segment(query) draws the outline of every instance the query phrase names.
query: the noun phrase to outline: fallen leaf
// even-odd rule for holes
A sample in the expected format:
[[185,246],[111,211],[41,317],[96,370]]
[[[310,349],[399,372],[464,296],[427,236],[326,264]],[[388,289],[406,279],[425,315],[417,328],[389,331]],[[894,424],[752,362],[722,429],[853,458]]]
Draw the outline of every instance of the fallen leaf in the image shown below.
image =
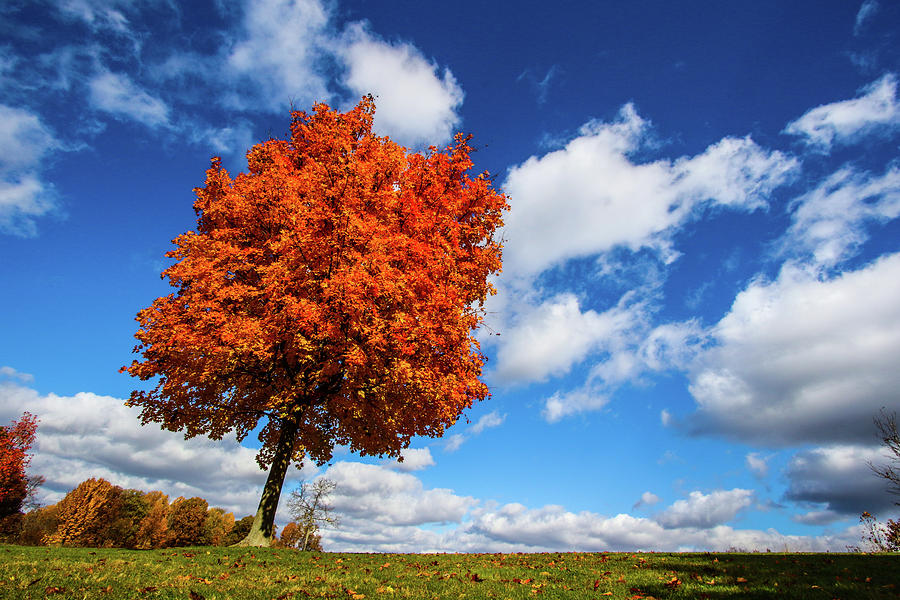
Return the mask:
[[682,582],[676,577],[672,577],[670,580],[665,583],[665,587],[672,589],[676,588],[681,585]]
[[748,580],[742,577],[737,577],[736,582],[739,583],[746,583],[747,581]]
[[205,597],[198,593],[192,590],[191,590],[189,594],[189,598],[192,600],[205,600]]
[[65,593],[67,590],[63,587],[49,586],[45,588],[45,594],[48,595],[61,593]]

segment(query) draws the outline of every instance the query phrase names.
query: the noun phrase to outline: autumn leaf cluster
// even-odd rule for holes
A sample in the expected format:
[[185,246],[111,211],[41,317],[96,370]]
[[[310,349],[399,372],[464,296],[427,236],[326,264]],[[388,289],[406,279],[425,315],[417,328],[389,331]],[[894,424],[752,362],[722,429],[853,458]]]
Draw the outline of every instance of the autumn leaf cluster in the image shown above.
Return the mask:
[[26,412],[18,419],[5,426],[0,426],[0,534],[4,533],[15,522],[34,484],[40,484],[41,478],[29,478],[26,472],[31,460],[30,449],[34,443],[37,426],[37,417]]
[[473,332],[482,319],[482,302],[493,291],[487,277],[501,269],[501,244],[494,236],[508,207],[505,196],[493,188],[487,174],[471,177],[470,138],[460,135],[447,150],[415,153],[371,132],[375,101],[365,97],[355,109],[343,114],[319,103],[311,113],[292,112],[291,137],[257,144],[247,154],[248,172],[232,177],[217,158],[212,161],[204,186],[196,189],[197,229],[178,236],[168,256],[176,262],[163,273],[176,291],[138,313],[137,352],[144,356],[125,369],[132,375],[159,383],[150,391],[135,391],[129,403],[142,408],[143,422],[155,421],[170,429],[218,438],[233,429],[242,440],[263,416],[271,417],[259,436],[264,445],[257,459],[263,467],[271,463],[281,422],[297,422],[298,434],[292,457],[327,461],[337,443],[364,454],[398,454],[414,435],[439,436],[468,407],[490,394],[479,378],[484,361]]
[[81,483],[57,503],[30,511],[22,516],[15,536],[11,539],[21,544],[75,547],[109,547],[147,549],[200,545],[224,545],[238,541],[248,530],[253,517],[246,517],[241,527],[236,527],[234,515],[219,508],[209,508],[206,500],[197,497],[189,498],[179,497],[170,503],[168,496],[159,491],[145,492],[134,489],[124,489],[101,478],[91,478]]

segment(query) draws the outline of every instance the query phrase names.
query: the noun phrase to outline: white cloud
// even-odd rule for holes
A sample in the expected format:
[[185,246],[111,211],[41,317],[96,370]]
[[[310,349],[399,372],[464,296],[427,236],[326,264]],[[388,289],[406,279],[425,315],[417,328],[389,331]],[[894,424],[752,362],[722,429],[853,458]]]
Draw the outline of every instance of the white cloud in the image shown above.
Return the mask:
[[853,31],[854,35],[860,35],[867,21],[868,21],[878,12],[879,6],[878,2],[875,0],[865,0],[861,5],[857,13]]
[[[213,441],[201,437],[185,440],[182,434],[166,431],[153,424],[141,427],[137,409],[125,407],[122,399],[88,393],[78,393],[73,396],[41,395],[32,389],[11,382],[0,382],[0,423],[19,417],[25,410],[40,418],[30,471],[47,479],[40,492],[44,502],[55,502],[81,482],[92,477],[102,477],[117,485],[149,491],[160,490],[174,498],[181,495],[203,497],[213,506],[219,506],[234,512],[237,517],[255,513],[266,474],[255,463],[255,451],[240,445],[232,439]],[[288,475],[288,482],[312,476],[317,470],[308,464],[301,473],[292,468]]]
[[753,452],[747,454],[745,458],[747,468],[758,478],[763,479],[768,475],[769,469],[768,460],[772,457],[764,457],[759,454],[761,453]]
[[473,436],[481,434],[485,429],[497,427],[503,424],[507,415],[500,415],[497,411],[493,411],[480,417],[478,421],[467,429],[465,433],[456,433],[445,438],[444,450],[448,452],[453,452],[459,449],[463,443]]
[[831,267],[852,256],[867,239],[866,224],[870,222],[882,223],[900,216],[900,168],[894,166],[881,177],[859,172],[850,167],[844,167],[830,176],[815,188],[795,201],[796,209],[792,215],[793,223],[782,241],[783,251],[810,255],[814,264]]
[[459,433],[455,433],[445,437],[444,450],[447,452],[453,452],[459,449],[466,440],[467,439],[464,435]]
[[716,525],[708,528],[694,527],[667,528],[652,519],[638,518],[625,514],[608,517],[585,511],[577,513],[570,512],[559,506],[547,506],[532,510],[515,502],[495,509],[477,511],[470,524],[447,537],[446,544],[459,551],[501,552],[576,551],[666,551],[725,550],[736,547],[748,550],[809,551],[845,551],[847,545],[859,542],[859,534],[857,528],[851,528],[841,534],[817,537],[784,535],[772,529],[766,531],[734,529],[724,525]]
[[564,374],[576,363],[582,360],[588,353],[603,350],[611,350],[611,346],[621,341],[623,333],[633,329],[638,313],[624,306],[617,306],[601,314],[592,310],[582,311],[578,298],[574,294],[566,293],[553,297],[536,307],[523,307],[517,317],[518,322],[505,330],[497,351],[498,367],[494,374],[500,381],[509,382],[540,381],[551,375],[556,376]]
[[359,96],[372,93],[376,98],[375,130],[384,135],[388,135],[403,145],[416,146],[441,143],[449,140],[460,120],[457,110],[462,103],[464,95],[451,72],[445,68],[442,75],[438,75],[439,67],[425,58],[414,45],[403,43],[391,44],[376,38],[362,25],[357,23],[349,26],[341,41],[342,47],[338,52],[346,64],[345,85]]
[[797,502],[819,504],[825,508],[821,511],[807,514],[804,518],[809,522],[815,519],[822,520],[827,516],[823,511],[844,517],[858,517],[864,510],[880,516],[888,512],[895,512],[893,498],[887,490],[887,482],[879,477],[870,469],[869,464],[883,465],[886,459],[881,448],[870,446],[844,445],[834,445],[800,452],[790,462],[787,469],[789,486],[784,498]]
[[455,495],[451,489],[425,489],[421,481],[412,474],[400,472],[382,466],[353,462],[341,461],[330,467],[324,476],[338,484],[331,500],[335,510],[346,517],[387,526],[414,526],[432,523],[458,523],[476,502],[474,498]]
[[[677,368],[684,368],[700,350],[706,337],[697,322],[663,324],[651,330],[648,324],[651,316],[643,313],[645,309],[639,305],[633,305],[626,310],[631,316],[630,322],[622,321],[620,325],[627,324],[611,331],[595,342],[603,355],[591,368],[584,384],[578,388],[565,392],[557,392],[547,399],[542,414],[547,421],[552,423],[571,415],[600,409],[607,404],[617,387],[627,381],[636,381],[649,372],[659,372]],[[666,425],[671,416],[665,411],[661,416]],[[584,359],[585,353],[577,356]]]
[[671,413],[666,409],[662,409],[660,412],[660,421],[663,426],[667,427],[673,424],[673,417]]
[[704,494],[698,491],[692,491],[687,500],[678,500],[661,513],[656,516],[655,520],[667,529],[691,527],[707,529],[726,523],[734,518],[738,512],[750,506],[753,498],[753,490],[736,488],[731,490],[716,490],[708,494]]
[[[591,512],[572,513],[557,505],[533,509],[515,503],[499,507],[446,489],[426,488],[416,476],[381,465],[342,461],[320,474],[338,483],[331,501],[342,518],[340,528],[323,530],[326,547],[331,550],[395,552],[549,550],[724,550],[734,545],[750,549],[839,550],[859,540],[858,532],[826,537],[784,536],[775,531],[736,530],[716,523],[728,521],[744,504],[742,490],[693,494],[663,512],[666,528],[658,521],[623,514],[608,518]],[[0,383],[0,422],[8,422],[27,410],[40,417],[31,471],[48,478],[42,490],[44,502],[55,502],[84,479],[101,476],[118,485],[146,490],[161,490],[171,496],[199,496],[240,516],[254,513],[266,474],[255,466],[254,451],[227,439],[213,442],[201,437],[185,441],[181,435],[150,426],[140,427],[136,410],[125,407],[123,400],[84,392],[68,397],[41,394],[15,383]],[[291,470],[285,489],[316,474],[309,467],[302,472]],[[641,496],[645,506],[658,500],[649,491]],[[9,378],[18,374],[9,367],[1,373]]]
[[856,142],[864,135],[872,133],[887,134],[900,127],[900,104],[896,99],[897,79],[896,74],[888,73],[878,80],[863,88],[861,97],[827,104],[810,110],[796,120],[788,124],[783,132],[804,138],[804,142],[811,147],[826,151],[834,144],[847,144]]
[[122,4],[127,6],[127,2],[118,2],[106,0],[61,0],[57,4],[62,13],[76,17],[95,29],[109,29],[121,33],[128,32],[128,18],[115,5]]
[[555,392],[550,398],[546,399],[542,413],[543,418],[549,423],[554,423],[565,417],[583,412],[599,410],[609,402],[609,396],[596,387],[587,384],[579,388],[566,392]]
[[92,78],[89,84],[90,100],[94,108],[111,114],[117,117],[131,119],[153,128],[169,124],[169,108],[166,103],[143,90],[124,73],[115,73],[103,70]]
[[528,278],[573,258],[594,256],[619,246],[633,249],[648,248],[656,250],[668,261],[675,259],[669,237],[673,230],[693,216],[700,205],[709,204],[751,210],[766,205],[766,196],[774,188],[784,183],[797,168],[796,160],[777,152],[765,151],[749,138],[725,138],[696,156],[645,163],[635,163],[630,156],[640,148],[650,126],[630,104],[622,108],[616,121],[610,123],[591,121],[581,128],[580,134],[562,149],[526,161],[510,169],[503,188],[510,196],[512,208],[505,221],[504,277]]
[[822,279],[796,266],[786,265],[775,282],[755,281],[737,296],[729,312],[710,332],[717,345],[702,355],[690,376],[690,390],[699,405],[690,425],[695,431],[729,436],[751,443],[779,446],[807,443],[868,442],[872,439],[872,418],[882,406],[894,405],[900,377],[895,360],[900,351],[900,253],[886,256],[856,271],[849,271],[830,279]]
[[7,366],[0,366],[0,377],[2,377],[19,380],[21,382],[32,382],[34,378],[31,374],[18,372],[17,370],[11,367]]
[[245,169],[245,152],[257,142],[252,124],[248,121],[239,120],[232,125],[219,128],[205,128],[194,131],[193,138],[196,142],[208,145],[212,153],[229,156],[234,160],[244,162],[237,166],[237,170]]
[[476,423],[469,428],[469,432],[473,435],[481,434],[486,429],[496,427],[504,423],[507,415],[500,415],[498,411],[495,410],[480,417]]
[[389,461],[384,464],[386,467],[405,472],[421,470],[435,465],[436,464],[432,456],[429,447],[419,449],[407,448],[402,450],[401,455],[404,461]]
[[229,73],[242,82],[250,83],[229,91],[226,103],[242,109],[255,110],[262,108],[275,112],[284,110],[292,101],[300,107],[330,98],[325,75],[325,63],[328,59],[327,47],[330,43],[328,29],[331,16],[327,8],[318,0],[250,0],[244,7],[243,32],[227,57],[226,65]]
[[828,525],[837,521],[846,519],[848,516],[831,510],[817,510],[793,516],[792,519],[795,522],[807,525],[818,526]]
[[36,233],[35,219],[52,212],[57,208],[56,195],[51,185],[42,179],[41,172],[46,163],[47,157],[52,151],[63,149],[62,144],[57,141],[53,133],[38,116],[24,109],[0,105],[0,147],[7,149],[0,157],[0,232],[23,236],[30,236]]
[[639,508],[652,506],[658,503],[661,499],[656,495],[646,490],[641,496],[639,500],[632,506],[632,510],[635,510]]

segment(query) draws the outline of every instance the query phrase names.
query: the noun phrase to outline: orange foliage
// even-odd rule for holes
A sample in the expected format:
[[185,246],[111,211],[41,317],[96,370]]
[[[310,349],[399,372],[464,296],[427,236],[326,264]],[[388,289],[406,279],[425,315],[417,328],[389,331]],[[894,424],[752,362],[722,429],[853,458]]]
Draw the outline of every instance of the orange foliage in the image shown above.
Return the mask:
[[317,104],[313,115],[294,111],[290,140],[269,140],[248,151],[249,172],[232,179],[216,157],[207,173],[205,186],[196,190],[197,230],[178,236],[168,257],[178,261],[163,272],[177,291],[138,313],[137,351],[144,355],[124,370],[144,380],[160,378],[153,391],[133,391],[129,403],[142,408],[142,422],[158,421],[168,428],[217,438],[234,429],[242,439],[263,416],[275,417],[261,431],[260,465],[271,464],[281,419],[295,420],[300,428],[292,455],[326,463],[336,442],[364,454],[398,454],[414,435],[440,436],[473,401],[486,398],[488,389],[478,378],[484,361],[472,333],[481,320],[480,304],[492,290],[486,278],[501,268],[500,242],[492,238],[507,205],[505,197],[493,189],[486,173],[471,180],[468,138],[460,135],[446,152],[410,153],[390,140],[371,134],[374,101],[368,97],[346,115]]
[[27,454],[34,442],[37,425],[37,421],[35,416],[25,412],[18,421],[12,421],[9,426],[0,426],[0,519],[19,513],[28,494],[28,479],[25,471],[32,458]]
[[50,545],[77,546],[101,546],[105,540],[106,529],[118,513],[122,489],[101,478],[92,478],[83,482],[63,498],[57,505],[59,522],[56,531],[47,538],[46,543]]
[[158,491],[148,492],[144,497],[148,504],[149,509],[147,514],[140,523],[136,537],[135,548],[144,549],[155,549],[165,547],[168,537],[168,519],[169,509],[168,496]]
[[281,533],[280,541],[282,546],[288,548],[296,548],[299,542],[304,536],[303,532],[296,522],[292,521],[287,523]]
[[170,546],[181,546],[198,545],[202,543],[203,531],[203,526],[207,516],[208,505],[206,500],[198,497],[187,499],[179,497],[171,505],[168,518],[168,542]]
[[235,518],[233,513],[226,513],[222,508],[210,508],[205,518],[201,538],[202,545],[213,545],[218,546],[223,545],[225,538],[235,525]]
[[[171,430],[218,439],[233,430],[241,440],[264,418],[257,460],[262,468],[288,458],[301,462],[306,456],[321,464],[329,460],[337,443],[365,455],[398,455],[414,435],[440,436],[472,403],[490,394],[479,378],[484,360],[474,336],[486,296],[494,291],[486,278],[501,269],[501,243],[493,237],[508,206],[504,195],[493,189],[487,173],[472,178],[469,138],[461,135],[443,153],[432,147],[426,155],[414,153],[371,131],[375,103],[370,96],[345,114],[318,103],[312,113],[292,112],[291,138],[260,143],[247,153],[249,171],[232,178],[216,157],[196,195],[197,230],[178,235],[168,256],[177,262],[163,272],[176,291],[137,313],[140,360],[122,369],[144,381],[158,381],[153,390],[133,392],[128,403],[141,408],[142,423],[159,422]],[[283,473],[276,480],[279,494]]]

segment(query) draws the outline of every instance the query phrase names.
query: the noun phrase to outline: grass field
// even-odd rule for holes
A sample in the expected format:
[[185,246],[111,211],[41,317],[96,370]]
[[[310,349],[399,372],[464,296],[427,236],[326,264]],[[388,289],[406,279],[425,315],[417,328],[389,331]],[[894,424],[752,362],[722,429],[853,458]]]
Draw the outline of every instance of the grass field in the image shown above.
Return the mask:
[[815,599],[900,598],[900,556],[852,554],[618,553],[482,554],[360,554],[304,553],[291,550],[205,547],[146,551],[0,546],[0,599],[53,598],[234,600],[329,598],[353,600],[415,598],[493,599],[618,598],[768,598],[773,597]]

